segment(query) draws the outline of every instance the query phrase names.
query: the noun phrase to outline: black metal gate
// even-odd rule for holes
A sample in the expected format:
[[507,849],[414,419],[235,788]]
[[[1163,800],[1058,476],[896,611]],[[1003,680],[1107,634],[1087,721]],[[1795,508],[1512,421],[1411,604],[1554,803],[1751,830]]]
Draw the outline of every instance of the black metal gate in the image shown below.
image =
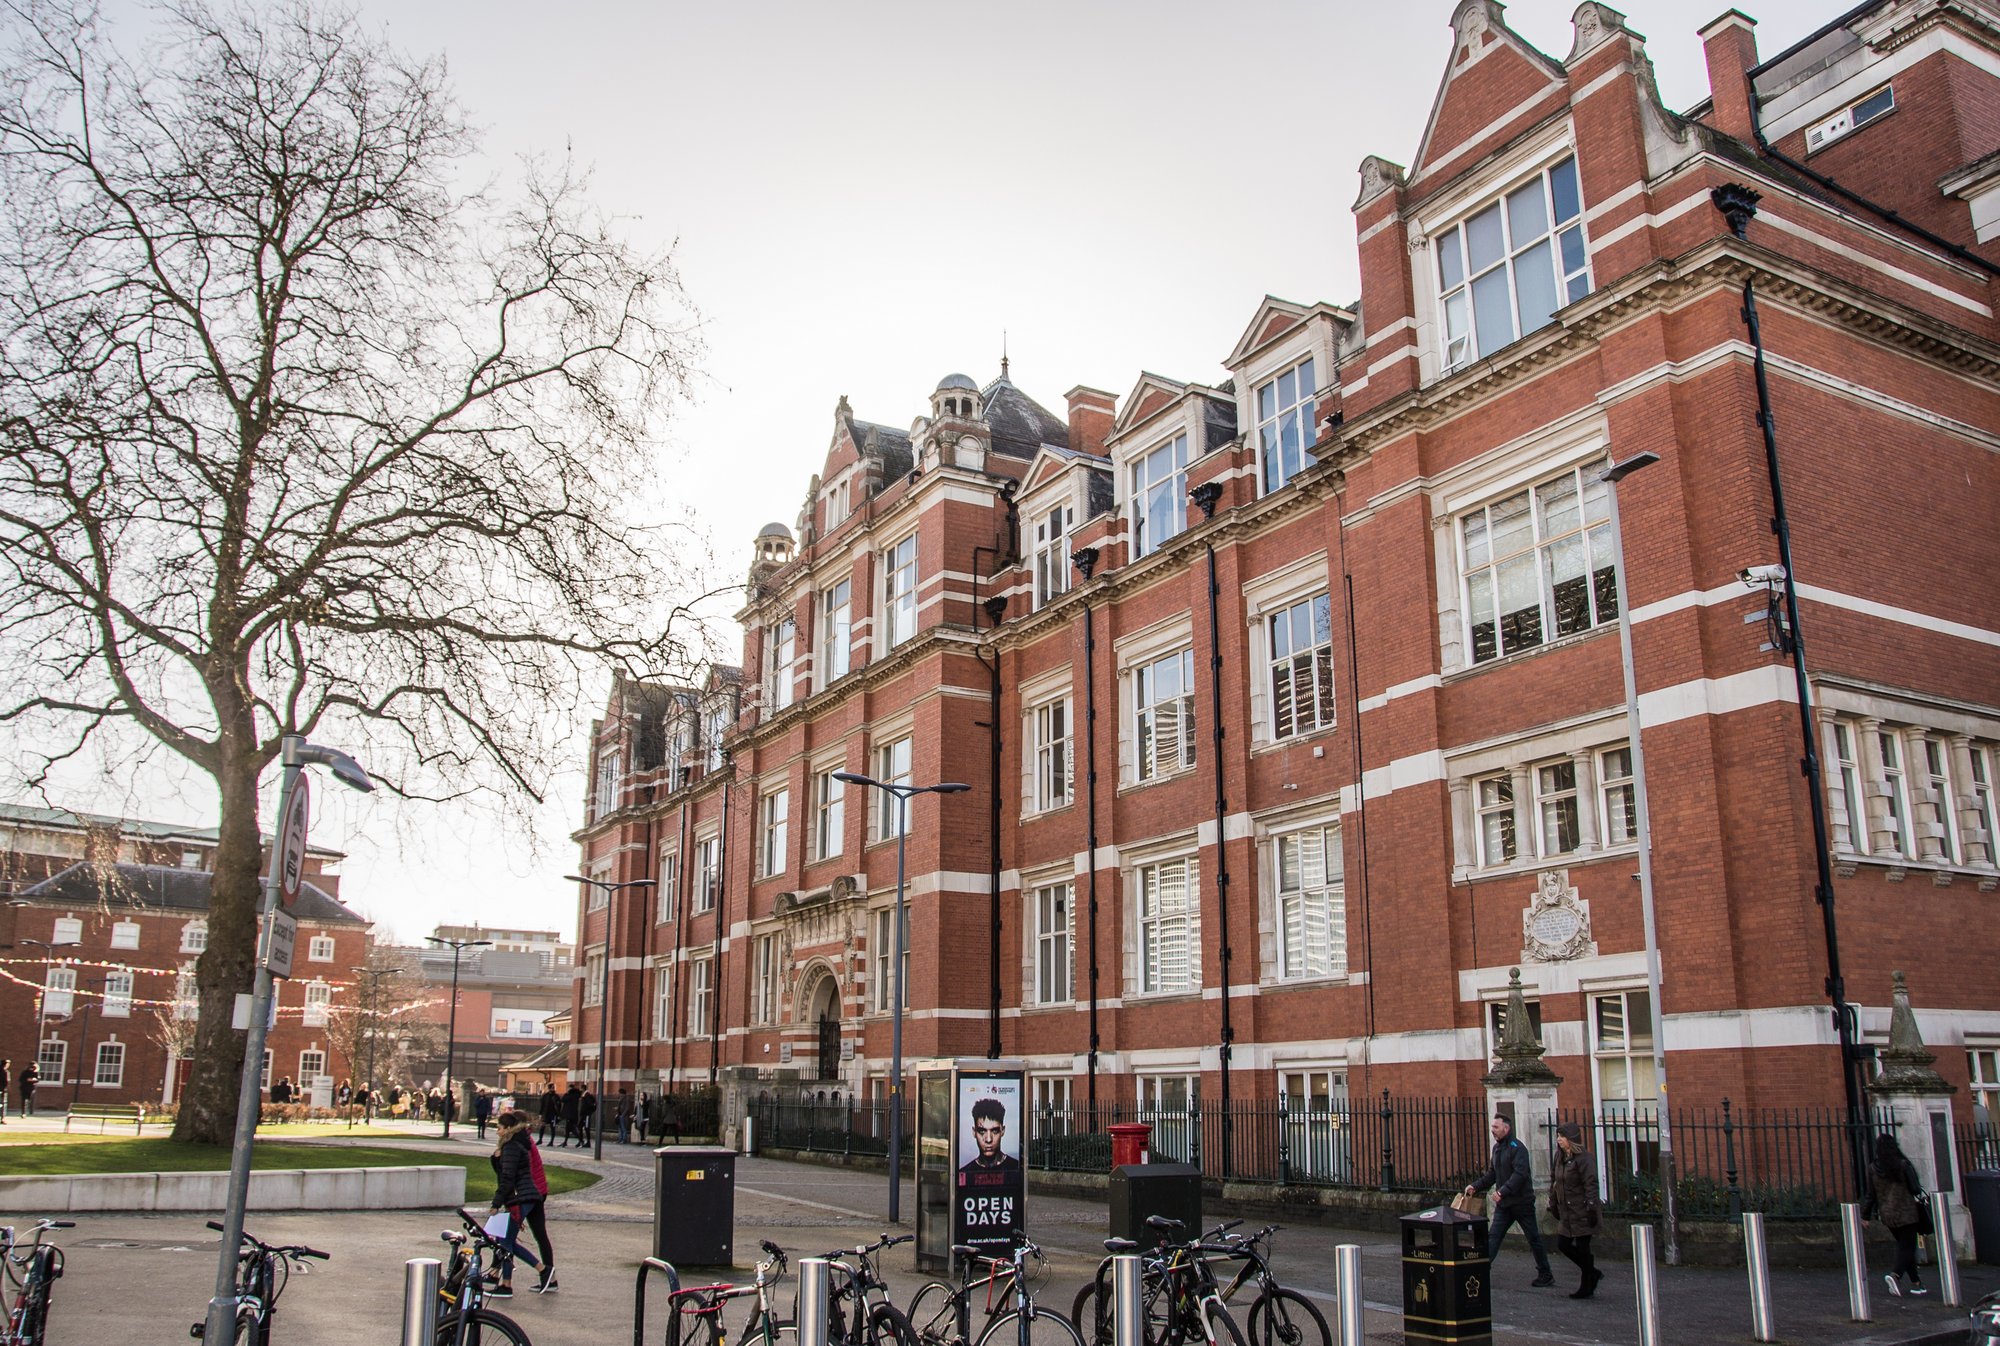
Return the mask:
[[818,1058],[816,1079],[831,1080],[838,1078],[840,1059],[840,1020],[831,1016],[822,1016],[818,1022]]

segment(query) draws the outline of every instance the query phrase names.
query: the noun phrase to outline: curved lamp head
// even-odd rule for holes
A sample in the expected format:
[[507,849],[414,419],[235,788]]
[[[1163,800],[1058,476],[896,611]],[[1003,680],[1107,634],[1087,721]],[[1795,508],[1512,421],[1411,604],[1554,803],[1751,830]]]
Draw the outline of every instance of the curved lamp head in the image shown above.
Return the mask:
[[953,794],[969,791],[970,785],[960,782],[944,782],[927,788],[934,793],[943,794]]
[[338,750],[308,743],[298,748],[297,757],[300,762],[326,766],[338,781],[360,792],[372,792],[374,785],[367,773],[351,756]]

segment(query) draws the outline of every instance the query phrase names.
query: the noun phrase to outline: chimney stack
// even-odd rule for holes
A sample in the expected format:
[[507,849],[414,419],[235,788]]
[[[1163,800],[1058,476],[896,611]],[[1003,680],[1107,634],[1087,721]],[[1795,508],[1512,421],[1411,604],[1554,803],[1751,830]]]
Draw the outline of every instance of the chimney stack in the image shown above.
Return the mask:
[[1066,393],[1070,449],[1101,456],[1114,419],[1116,399],[1113,394],[1079,385]]
[[1703,42],[1712,101],[1709,123],[1717,130],[1745,142],[1754,143],[1751,87],[1748,72],[1759,64],[1754,30],[1755,20],[1732,8],[1698,31]]

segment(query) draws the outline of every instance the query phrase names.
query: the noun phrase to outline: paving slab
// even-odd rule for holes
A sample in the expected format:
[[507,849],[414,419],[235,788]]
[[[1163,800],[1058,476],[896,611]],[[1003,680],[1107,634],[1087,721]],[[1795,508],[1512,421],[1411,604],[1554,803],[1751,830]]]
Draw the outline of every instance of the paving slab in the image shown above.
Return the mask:
[[[187,1325],[203,1314],[219,1246],[200,1215],[85,1215],[63,1241],[70,1254],[50,1329],[53,1346],[185,1341]],[[645,1148],[608,1145],[599,1185],[552,1201],[550,1218],[562,1288],[546,1298],[524,1293],[499,1308],[523,1324],[537,1346],[593,1346],[630,1339],[636,1266],[650,1249],[652,1157]],[[394,1341],[405,1258],[442,1255],[438,1232],[454,1223],[447,1211],[253,1213],[248,1228],[266,1240],[308,1242],[334,1253],[334,1261],[291,1283],[280,1306],[273,1342]],[[739,1161],[735,1245],[744,1263],[767,1236],[798,1258],[869,1239],[886,1229],[887,1179],[881,1173],[745,1158]],[[1532,1266],[1516,1234],[1495,1267],[1496,1342],[1504,1346],[1623,1346],[1638,1339],[1629,1265],[1607,1261],[1610,1277],[1593,1301],[1569,1301],[1573,1273],[1561,1260],[1557,1290],[1531,1290]],[[1963,1323],[1963,1314],[1929,1300],[1889,1299],[1875,1280],[1874,1323],[1848,1323],[1843,1277],[1836,1271],[1777,1272],[1774,1287],[1781,1339],[1786,1343],[1901,1344],[1934,1339]],[[1332,1308],[1334,1246],[1353,1241],[1362,1246],[1368,1342],[1402,1344],[1399,1249],[1381,1233],[1302,1225],[1278,1235],[1274,1264],[1281,1279]],[[1749,1341],[1748,1296],[1741,1271],[1661,1268],[1663,1342],[1676,1346]],[[1095,1267],[1107,1215],[1102,1202],[1035,1194],[1030,1187],[1029,1230],[1050,1255],[1049,1278],[1039,1298],[1064,1307]],[[889,1256],[885,1269],[899,1298],[923,1281],[906,1247]],[[1965,1267],[1967,1301],[2000,1287],[2000,1268]],[[555,1149],[547,1161],[599,1169],[587,1154]],[[32,1218],[33,1212],[0,1212],[0,1222]],[[411,1140],[422,1145],[479,1144],[456,1136],[449,1142]],[[914,1210],[914,1192],[904,1184],[905,1218]]]

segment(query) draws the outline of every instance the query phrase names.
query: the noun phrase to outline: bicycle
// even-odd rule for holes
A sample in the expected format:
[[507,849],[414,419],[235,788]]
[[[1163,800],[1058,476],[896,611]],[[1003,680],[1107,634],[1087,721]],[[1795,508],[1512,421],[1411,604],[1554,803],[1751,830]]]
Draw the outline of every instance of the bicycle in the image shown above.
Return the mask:
[[[1103,1245],[1109,1254],[1142,1253],[1142,1302],[1145,1346],[1178,1346],[1198,1342],[1205,1346],[1247,1346],[1241,1329],[1222,1297],[1222,1292],[1208,1259],[1212,1256],[1234,1256],[1233,1245],[1209,1241],[1221,1239],[1241,1221],[1232,1221],[1194,1239],[1176,1239],[1186,1231],[1185,1223],[1156,1215],[1147,1218],[1146,1225],[1167,1239],[1156,1254],[1144,1254],[1140,1244],[1129,1239],[1106,1239]],[[1079,1337],[1091,1346],[1113,1346],[1111,1268],[1110,1256],[1101,1262],[1095,1277],[1077,1293],[1070,1318]]]
[[920,1346],[906,1315],[890,1301],[887,1285],[874,1264],[873,1255],[914,1239],[914,1235],[892,1236],[885,1234],[874,1243],[830,1252],[824,1255],[829,1264],[832,1282],[829,1298],[829,1341],[838,1346]]
[[1269,1267],[1268,1254],[1259,1246],[1269,1243],[1282,1226],[1271,1224],[1251,1235],[1227,1235],[1224,1231],[1224,1244],[1231,1250],[1227,1255],[1243,1264],[1220,1293],[1225,1304],[1233,1303],[1239,1290],[1253,1282],[1259,1289],[1247,1315],[1248,1337],[1253,1346],[1331,1346],[1330,1328],[1319,1309],[1301,1293],[1282,1287]]
[[14,1301],[6,1316],[4,1335],[0,1335],[0,1346],[40,1346],[44,1342],[54,1281],[63,1275],[63,1255],[60,1248],[44,1239],[51,1230],[74,1228],[75,1222],[41,1219],[34,1226],[34,1238],[25,1250],[20,1249],[14,1226],[0,1227],[0,1263],[4,1263],[7,1278],[15,1288]]
[[[775,1316],[772,1290],[781,1283],[788,1261],[783,1250],[767,1239],[759,1244],[768,1257],[756,1263],[751,1284],[722,1283],[673,1289],[668,1298],[669,1320],[665,1346],[727,1346],[728,1336],[721,1308],[730,1300],[754,1296],[757,1300],[745,1325],[738,1346],[798,1346],[794,1322]],[[695,1336],[690,1324],[700,1324],[706,1335]]]
[[[308,1274],[308,1260],[328,1260],[331,1254],[303,1245],[270,1245],[254,1237],[246,1230],[239,1233],[232,1342],[237,1346],[268,1346],[276,1307],[294,1268],[302,1275]],[[190,1326],[189,1336],[198,1340],[205,1338],[206,1322],[198,1322]],[[206,1227],[219,1233],[227,1230],[219,1221],[209,1221]]]
[[[987,1269],[983,1278],[971,1275],[957,1288],[934,1280],[921,1287],[911,1302],[910,1320],[915,1324],[920,1346],[1084,1346],[1073,1324],[1059,1313],[1034,1304],[1027,1260],[1044,1261],[1041,1249],[1016,1233],[1016,1247],[1008,1257],[996,1257],[986,1250],[966,1245],[954,1245],[951,1252],[963,1260],[969,1274],[982,1262]],[[972,1291],[983,1284],[986,1291],[986,1319],[976,1339],[970,1335],[970,1312]]]
[[483,1222],[463,1208],[456,1209],[466,1231],[442,1230],[439,1238],[452,1249],[442,1273],[432,1336],[433,1346],[491,1346],[495,1343],[509,1343],[513,1346],[533,1346],[518,1322],[485,1306],[487,1287],[485,1280],[489,1253],[496,1262],[505,1252],[504,1242],[486,1233]]

